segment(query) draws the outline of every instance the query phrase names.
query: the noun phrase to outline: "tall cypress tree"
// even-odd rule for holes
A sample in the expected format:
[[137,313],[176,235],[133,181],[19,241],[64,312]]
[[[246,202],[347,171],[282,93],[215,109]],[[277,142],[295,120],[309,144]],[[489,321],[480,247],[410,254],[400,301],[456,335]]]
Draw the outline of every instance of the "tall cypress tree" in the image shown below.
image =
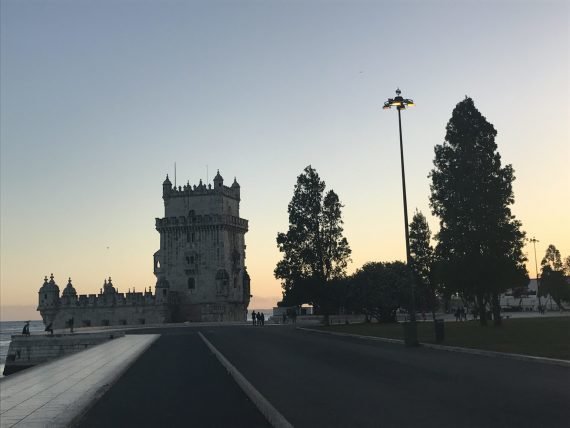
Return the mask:
[[318,307],[326,296],[326,286],[331,280],[343,277],[351,252],[348,242],[343,234],[341,211],[342,205],[333,189],[324,194],[325,185],[314,168],[308,165],[297,179],[292,200],[288,205],[289,221],[289,229],[287,233],[277,233],[277,245],[284,258],[278,262],[274,272],[275,277],[282,280],[285,304],[294,304],[311,303]]
[[434,265],[434,251],[431,245],[431,232],[426,218],[421,211],[416,211],[410,224],[410,251],[413,262],[412,268],[416,276],[416,284],[418,285],[416,298],[419,298],[423,311],[426,307],[432,313],[432,317],[435,321],[436,297],[436,289],[432,274]]
[[494,313],[495,324],[500,324],[499,294],[509,288],[524,285],[528,279],[524,265],[525,258],[522,252],[525,234],[521,229],[521,223],[512,215],[510,207],[514,202],[512,183],[515,179],[512,165],[502,166],[495,139],[497,131],[476,108],[471,98],[467,97],[455,107],[447,125],[445,141],[435,147],[434,169],[430,172],[431,184],[430,206],[434,215],[440,218],[440,230],[436,237],[438,241],[436,249],[441,282],[451,291],[460,292],[476,300],[482,326],[486,324],[486,307],[489,303]]

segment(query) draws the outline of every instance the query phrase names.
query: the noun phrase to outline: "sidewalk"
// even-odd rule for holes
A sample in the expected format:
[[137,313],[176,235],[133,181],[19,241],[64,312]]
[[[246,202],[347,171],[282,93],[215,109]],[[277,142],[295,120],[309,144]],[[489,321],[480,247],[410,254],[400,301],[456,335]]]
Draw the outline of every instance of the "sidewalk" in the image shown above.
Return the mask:
[[113,383],[160,335],[132,335],[113,340],[78,353],[11,375],[0,380],[0,427],[25,426],[47,426],[60,427],[68,426],[108,389]]

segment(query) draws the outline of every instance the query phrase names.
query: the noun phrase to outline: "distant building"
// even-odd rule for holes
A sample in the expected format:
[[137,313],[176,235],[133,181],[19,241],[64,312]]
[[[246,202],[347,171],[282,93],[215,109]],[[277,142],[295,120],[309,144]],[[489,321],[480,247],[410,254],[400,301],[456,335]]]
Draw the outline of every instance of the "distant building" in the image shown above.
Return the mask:
[[149,287],[148,291],[119,293],[112,283],[111,277],[105,281],[99,294],[78,295],[70,280],[61,294],[52,274],[49,282],[47,276],[39,292],[38,308],[46,325],[52,323],[53,328],[65,328],[71,319],[76,327],[89,326],[122,325],[189,321],[245,321],[250,297],[250,279],[245,266],[245,234],[248,230],[248,221],[239,217],[240,187],[235,179],[230,187],[224,185],[219,170],[213,181],[214,186],[202,184],[173,187],[167,175],[163,184],[164,218],[156,218],[156,228],[160,235],[160,248],[154,255],[154,273],[157,279],[154,295]]
[[519,294],[515,293],[515,289],[510,289],[508,290],[500,296],[500,305],[503,310],[507,311],[511,310],[530,311],[538,311],[540,306],[547,310],[560,310],[557,303],[552,298],[550,295],[543,296],[539,299],[537,292],[540,282],[535,278],[530,278],[527,286],[517,290]]

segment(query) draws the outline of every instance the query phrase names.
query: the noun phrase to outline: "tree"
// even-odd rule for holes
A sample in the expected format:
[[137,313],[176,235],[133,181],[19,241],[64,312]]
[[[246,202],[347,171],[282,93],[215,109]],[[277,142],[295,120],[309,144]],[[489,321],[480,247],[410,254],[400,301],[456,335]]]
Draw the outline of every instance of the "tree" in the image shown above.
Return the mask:
[[570,255],[564,259],[564,269],[565,275],[570,277]]
[[541,262],[541,267],[547,267],[553,271],[563,271],[563,265],[561,255],[558,249],[554,245],[550,244],[547,249],[543,258]]
[[570,301],[570,285],[565,276],[564,267],[560,253],[552,243],[547,249],[544,257],[541,262],[541,278],[540,282],[539,295],[542,296],[550,295],[561,309],[563,310],[562,301]]
[[410,241],[410,251],[412,258],[412,268],[416,276],[416,283],[419,287],[416,288],[416,296],[420,301],[420,307],[426,308],[432,312],[432,316],[435,321],[436,299],[435,281],[433,279],[434,253],[431,243],[431,232],[426,218],[421,212],[416,210],[410,225],[409,237]]
[[314,305],[318,311],[319,307],[327,311],[327,285],[333,280],[344,277],[351,252],[347,239],[343,235],[341,211],[342,205],[334,191],[330,190],[325,194],[325,182],[321,180],[315,169],[308,165],[297,179],[292,199],[288,206],[289,220],[289,229],[287,233],[277,233],[277,244],[279,251],[283,253],[283,259],[277,263],[274,273],[275,277],[282,280],[284,303],[295,305],[309,303]]
[[438,259],[438,273],[446,288],[475,298],[480,315],[481,325],[487,325],[486,308],[490,303],[496,324],[500,324],[499,294],[507,289],[523,285],[528,279],[524,265],[525,258],[522,252],[525,234],[521,229],[521,223],[512,215],[510,207],[514,202],[512,183],[515,179],[512,165],[502,166],[495,139],[497,131],[475,107],[472,99],[467,97],[457,104],[447,125],[445,141],[435,147],[434,169],[430,172],[431,186],[430,204],[433,214],[440,219],[440,230],[437,235],[436,255]]
[[353,290],[352,297],[352,304],[355,309],[363,312],[366,316],[375,318],[380,322],[396,322],[396,310],[401,307],[409,307],[411,300],[411,291],[412,273],[407,265],[401,262],[384,263],[380,262],[369,262],[355,272],[349,279]]

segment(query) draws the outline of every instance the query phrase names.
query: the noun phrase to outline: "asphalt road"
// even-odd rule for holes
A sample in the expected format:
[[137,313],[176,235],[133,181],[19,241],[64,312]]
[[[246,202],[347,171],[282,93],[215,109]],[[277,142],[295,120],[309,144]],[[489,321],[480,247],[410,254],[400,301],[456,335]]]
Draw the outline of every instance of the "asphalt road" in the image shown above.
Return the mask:
[[235,327],[194,327],[152,331],[164,334],[131,368],[87,415],[82,426],[143,426],[151,417],[140,419],[143,424],[130,424],[131,418],[115,419],[117,413],[147,412],[160,415],[164,426],[176,426],[186,420],[186,426],[254,427],[264,423],[261,417],[195,335],[198,330],[296,427],[568,427],[570,420],[570,369],[558,366],[419,348],[411,349],[398,345],[304,332],[287,326]]
[[270,426],[262,415],[212,354],[198,335],[196,329],[173,329],[169,331],[158,330],[162,335],[125,373],[111,388],[88,412],[77,425],[81,427],[222,427],[245,426],[253,428]]

